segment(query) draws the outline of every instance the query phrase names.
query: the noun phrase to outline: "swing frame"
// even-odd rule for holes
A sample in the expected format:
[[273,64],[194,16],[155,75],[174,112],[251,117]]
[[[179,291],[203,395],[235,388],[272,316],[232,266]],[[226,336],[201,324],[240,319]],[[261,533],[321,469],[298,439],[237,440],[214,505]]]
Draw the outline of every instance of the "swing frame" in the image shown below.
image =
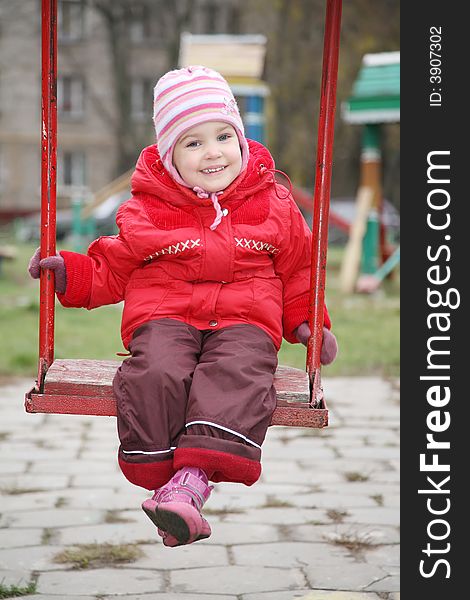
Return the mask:
[[[313,233],[309,311],[310,337],[307,344],[306,370],[278,366],[274,379],[277,396],[277,404],[270,425],[322,428],[328,425],[328,412],[323,395],[320,357],[323,335],[323,317],[328,236],[328,225],[332,164],[342,0],[326,0],[326,8],[318,134],[312,229]],[[82,359],[54,359],[55,291],[53,270],[43,269],[40,278],[39,342],[38,375],[34,386],[25,395],[25,410],[29,413],[41,413],[116,416],[116,403],[113,395],[112,381],[120,362]],[[41,163],[41,210],[40,253],[42,258],[56,255],[56,182],[57,160],[57,0],[42,0],[42,96]]]

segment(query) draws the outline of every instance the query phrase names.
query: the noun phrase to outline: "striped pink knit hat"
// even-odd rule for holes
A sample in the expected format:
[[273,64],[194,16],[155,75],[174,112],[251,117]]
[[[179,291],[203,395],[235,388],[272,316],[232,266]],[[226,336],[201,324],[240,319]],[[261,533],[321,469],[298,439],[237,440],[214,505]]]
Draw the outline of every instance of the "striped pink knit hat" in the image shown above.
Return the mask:
[[187,183],[181,178],[172,161],[175,144],[181,135],[194,126],[209,121],[219,121],[228,123],[233,126],[238,136],[242,154],[242,163],[241,172],[246,168],[249,154],[248,145],[244,132],[244,127],[235,98],[227,82],[217,71],[201,66],[189,66],[184,68],[170,71],[161,77],[154,88],[154,103],[153,120],[155,128],[158,151],[164,166],[176,182],[189,187]]

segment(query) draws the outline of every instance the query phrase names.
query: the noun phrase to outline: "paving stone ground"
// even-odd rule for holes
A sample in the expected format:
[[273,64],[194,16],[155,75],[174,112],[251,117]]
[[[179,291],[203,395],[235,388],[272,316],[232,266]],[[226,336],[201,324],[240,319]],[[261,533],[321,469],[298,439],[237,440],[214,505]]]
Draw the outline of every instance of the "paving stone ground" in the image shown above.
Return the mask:
[[[263,449],[263,474],[260,482],[249,488],[236,484],[218,484],[204,510],[214,532],[210,539],[188,546],[173,549],[165,548],[139,506],[148,493],[128,483],[119,472],[116,461],[117,439],[114,418],[27,414],[23,410],[23,395],[32,383],[21,379],[0,386],[0,587],[36,585],[28,600],[110,600],[115,597],[136,600],[399,600],[399,394],[396,382],[371,377],[327,379],[324,385],[332,424],[324,430],[271,427]],[[109,545],[129,545],[140,552],[130,562],[115,564],[107,560],[78,569],[69,562],[58,562],[58,556],[83,544],[93,544],[104,550]],[[81,549],[83,558],[87,559],[86,549]]]

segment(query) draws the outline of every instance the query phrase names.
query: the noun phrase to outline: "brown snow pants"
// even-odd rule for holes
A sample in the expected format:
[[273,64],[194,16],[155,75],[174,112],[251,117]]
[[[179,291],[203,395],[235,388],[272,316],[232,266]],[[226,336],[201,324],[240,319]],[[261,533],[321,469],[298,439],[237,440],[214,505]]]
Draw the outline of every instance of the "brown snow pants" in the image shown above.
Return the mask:
[[199,330],[183,322],[167,318],[148,322],[136,330],[129,347],[132,355],[121,364],[113,383],[118,408],[119,464],[124,474],[132,483],[148,489],[156,489],[167,482],[178,469],[184,466],[196,466],[203,469],[212,481],[231,481],[252,485],[261,475],[261,449],[276,403],[273,378],[277,365],[277,351],[271,337],[258,327],[246,323],[215,330]]

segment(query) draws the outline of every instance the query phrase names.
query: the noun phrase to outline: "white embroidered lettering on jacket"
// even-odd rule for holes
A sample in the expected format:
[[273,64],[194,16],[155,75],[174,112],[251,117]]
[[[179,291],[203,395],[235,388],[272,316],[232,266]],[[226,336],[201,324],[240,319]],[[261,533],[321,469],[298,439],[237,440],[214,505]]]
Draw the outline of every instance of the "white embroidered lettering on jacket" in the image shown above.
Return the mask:
[[246,248],[251,250],[266,251],[271,254],[278,254],[280,250],[272,245],[266,242],[254,240],[249,240],[245,238],[235,238],[236,246],[239,247]]
[[166,247],[159,250],[145,258],[145,262],[149,262],[158,257],[164,255],[168,255],[181,253],[187,250],[190,250],[196,247],[201,247],[201,239],[195,240],[188,240],[175,243],[177,244],[172,244]]

